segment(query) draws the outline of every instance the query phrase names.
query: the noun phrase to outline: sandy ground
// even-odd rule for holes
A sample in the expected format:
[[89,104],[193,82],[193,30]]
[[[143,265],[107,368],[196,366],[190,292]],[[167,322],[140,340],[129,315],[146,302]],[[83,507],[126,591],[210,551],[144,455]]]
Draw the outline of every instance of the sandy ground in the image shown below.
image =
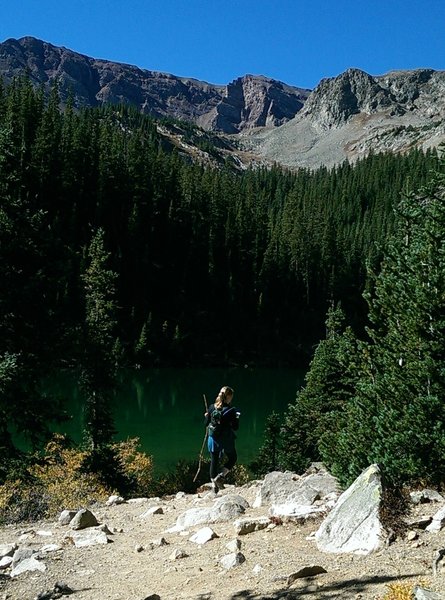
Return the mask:
[[[69,528],[49,521],[26,525],[0,528],[0,544],[17,542],[21,535],[26,537],[19,544],[39,549],[46,544],[61,543],[62,549],[49,554],[42,561],[47,567],[46,572],[27,572],[12,579],[5,574],[0,575],[0,600],[32,600],[44,591],[53,589],[56,582],[63,581],[73,590],[72,600],[144,600],[157,593],[161,600],[191,599],[196,600],[252,600],[284,598],[305,600],[348,599],[374,600],[383,598],[392,584],[403,582],[422,583],[424,587],[437,592],[445,591],[445,570],[432,575],[432,562],[437,550],[445,547],[445,534],[418,531],[418,538],[410,542],[403,538],[366,557],[349,554],[337,555],[319,552],[314,541],[308,538],[318,527],[320,520],[312,520],[302,524],[287,522],[266,530],[258,531],[239,537],[245,562],[229,570],[221,567],[220,558],[230,553],[226,545],[236,538],[233,522],[210,525],[218,537],[200,546],[188,539],[204,525],[194,527],[182,534],[165,532],[175,523],[178,516],[193,506],[210,506],[215,498],[207,491],[200,494],[117,505],[91,507],[100,523],[106,523],[113,533],[110,544],[77,548],[63,539]],[[327,573],[297,579],[289,585],[291,575],[310,565],[322,566]],[[252,506],[256,491],[248,487],[236,489],[230,486],[219,494],[239,492]],[[415,514],[434,514],[438,509],[438,504],[413,507]],[[268,507],[247,509],[245,516],[263,516],[268,514]],[[151,506],[162,506],[164,513],[140,517]],[[177,548],[187,555],[173,560],[172,554]],[[167,545],[156,545],[162,536]]]

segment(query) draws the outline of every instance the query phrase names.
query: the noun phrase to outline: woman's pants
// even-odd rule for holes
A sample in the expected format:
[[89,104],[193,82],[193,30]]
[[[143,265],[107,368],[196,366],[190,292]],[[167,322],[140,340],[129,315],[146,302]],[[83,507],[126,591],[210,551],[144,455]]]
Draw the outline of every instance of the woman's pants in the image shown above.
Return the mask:
[[229,470],[233,468],[236,463],[237,459],[237,453],[235,449],[231,449],[230,451],[225,450],[223,451],[216,451],[210,452],[211,461],[210,464],[210,475],[211,479],[215,479],[220,471],[220,459],[223,454],[227,457],[227,461],[224,466]]

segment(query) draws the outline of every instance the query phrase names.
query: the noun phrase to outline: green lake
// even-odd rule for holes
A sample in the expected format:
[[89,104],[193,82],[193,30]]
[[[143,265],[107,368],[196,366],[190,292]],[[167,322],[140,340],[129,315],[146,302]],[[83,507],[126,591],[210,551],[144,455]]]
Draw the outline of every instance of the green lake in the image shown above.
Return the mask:
[[[115,396],[113,410],[117,432],[116,439],[139,437],[142,449],[153,456],[155,469],[164,471],[174,467],[179,460],[192,460],[198,458],[205,431],[204,427],[205,397],[209,405],[213,402],[220,388],[224,385],[232,387],[235,392],[233,403],[241,412],[237,444],[238,463],[247,464],[253,460],[263,442],[264,426],[268,415],[273,411],[282,413],[290,402],[294,401],[296,393],[303,383],[304,372],[300,369],[250,368],[212,369],[181,369],[154,369],[128,370],[121,373],[119,389]],[[50,385],[52,391],[64,398],[67,411],[71,418],[56,430],[69,434],[77,442],[81,440],[83,419],[83,402],[76,382],[70,375],[63,375]]]

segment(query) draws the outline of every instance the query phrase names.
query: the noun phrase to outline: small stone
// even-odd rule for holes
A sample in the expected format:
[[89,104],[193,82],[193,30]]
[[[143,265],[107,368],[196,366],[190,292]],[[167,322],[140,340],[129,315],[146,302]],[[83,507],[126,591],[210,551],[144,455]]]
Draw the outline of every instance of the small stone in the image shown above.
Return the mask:
[[413,541],[417,539],[418,537],[418,533],[415,531],[411,530],[406,533],[406,537],[407,541]]
[[288,576],[287,581],[288,586],[292,585],[296,580],[301,578],[312,577],[319,574],[327,573],[327,571],[322,567],[318,565],[312,565],[310,566],[304,567],[296,572]]
[[164,509],[160,506],[155,506],[150,508],[142,514],[141,513],[140,518],[143,518],[148,517],[153,515],[164,514]]
[[15,544],[1,544],[0,547],[0,558],[4,557],[5,556],[12,556],[17,549],[17,545]]
[[11,564],[13,560],[14,559],[10,556],[3,556],[0,560],[0,570],[8,568]]
[[63,510],[60,515],[58,519],[58,524],[61,525],[68,525],[75,516],[76,515],[76,511],[70,510]]
[[19,575],[28,571],[39,571],[43,572],[46,571],[46,567],[44,563],[40,562],[33,556],[32,557],[20,561],[18,565],[13,568],[10,574],[11,577],[15,577]]
[[151,542],[153,546],[162,546],[169,545],[168,541],[163,537],[160,538],[158,538],[151,541],[153,542]]
[[143,551],[144,549],[145,548],[141,545],[139,544],[135,546],[134,551],[137,553],[139,553]]
[[123,497],[116,495],[111,495],[106,502],[107,507],[108,506],[117,505],[125,503],[125,501]]
[[240,565],[245,562],[246,558],[240,551],[236,553],[232,553],[221,558],[220,561],[221,566],[227,570],[235,567]]
[[176,560],[188,557],[188,555],[184,550],[180,549],[176,549],[170,554],[169,559],[173,561]]
[[231,552],[236,552],[240,550],[241,548],[241,540],[240,540],[237,538],[233,540],[226,544],[226,548]]
[[189,542],[190,541],[197,544],[204,544],[219,536],[209,527],[204,527],[197,532],[189,538]]
[[98,521],[94,515],[90,510],[86,509],[80,509],[73,518],[70,523],[70,527],[74,530],[79,530],[99,525]]

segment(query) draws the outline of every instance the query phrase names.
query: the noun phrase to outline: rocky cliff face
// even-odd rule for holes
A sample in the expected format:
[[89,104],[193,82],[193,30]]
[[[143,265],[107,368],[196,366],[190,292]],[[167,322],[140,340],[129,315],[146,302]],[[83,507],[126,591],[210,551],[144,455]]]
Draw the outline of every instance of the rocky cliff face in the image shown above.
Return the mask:
[[361,114],[370,115],[385,112],[390,116],[402,116],[410,112],[422,117],[442,116],[445,110],[445,73],[424,69],[413,71],[395,71],[382,76],[374,77],[358,69],[350,69],[335,78],[323,79],[309,97],[300,116],[301,119],[308,119],[319,128],[324,130],[342,126],[355,115]]
[[238,79],[227,86],[214,85],[188,78],[182,78],[169,74],[146,70],[134,66],[91,58],[30,37],[17,40],[11,38],[0,45],[0,74],[7,83],[13,78],[27,72],[34,83],[49,87],[52,81],[58,78],[62,100],[66,100],[70,91],[74,94],[76,106],[93,106],[108,102],[113,103],[129,103],[139,107],[144,112],[159,118],[167,116],[193,121],[208,129],[230,133],[265,125],[279,125],[292,118],[301,108],[309,92],[268,79],[251,75]]
[[346,159],[353,161],[373,151],[404,152],[413,147],[427,148],[437,146],[445,141],[445,71],[422,69],[411,71],[396,71],[380,76],[372,76],[357,69],[349,69],[337,77],[322,80],[309,96],[302,109],[292,120],[273,131],[256,133],[245,142],[251,151],[258,154],[267,160],[273,160],[288,166],[316,167],[321,165],[332,166]]
[[204,126],[211,129],[234,133],[247,129],[262,127],[276,127],[293,118],[302,107],[309,94],[309,90],[297,89],[274,80],[259,76],[247,75],[237,79],[228,85],[222,99],[201,121]]

